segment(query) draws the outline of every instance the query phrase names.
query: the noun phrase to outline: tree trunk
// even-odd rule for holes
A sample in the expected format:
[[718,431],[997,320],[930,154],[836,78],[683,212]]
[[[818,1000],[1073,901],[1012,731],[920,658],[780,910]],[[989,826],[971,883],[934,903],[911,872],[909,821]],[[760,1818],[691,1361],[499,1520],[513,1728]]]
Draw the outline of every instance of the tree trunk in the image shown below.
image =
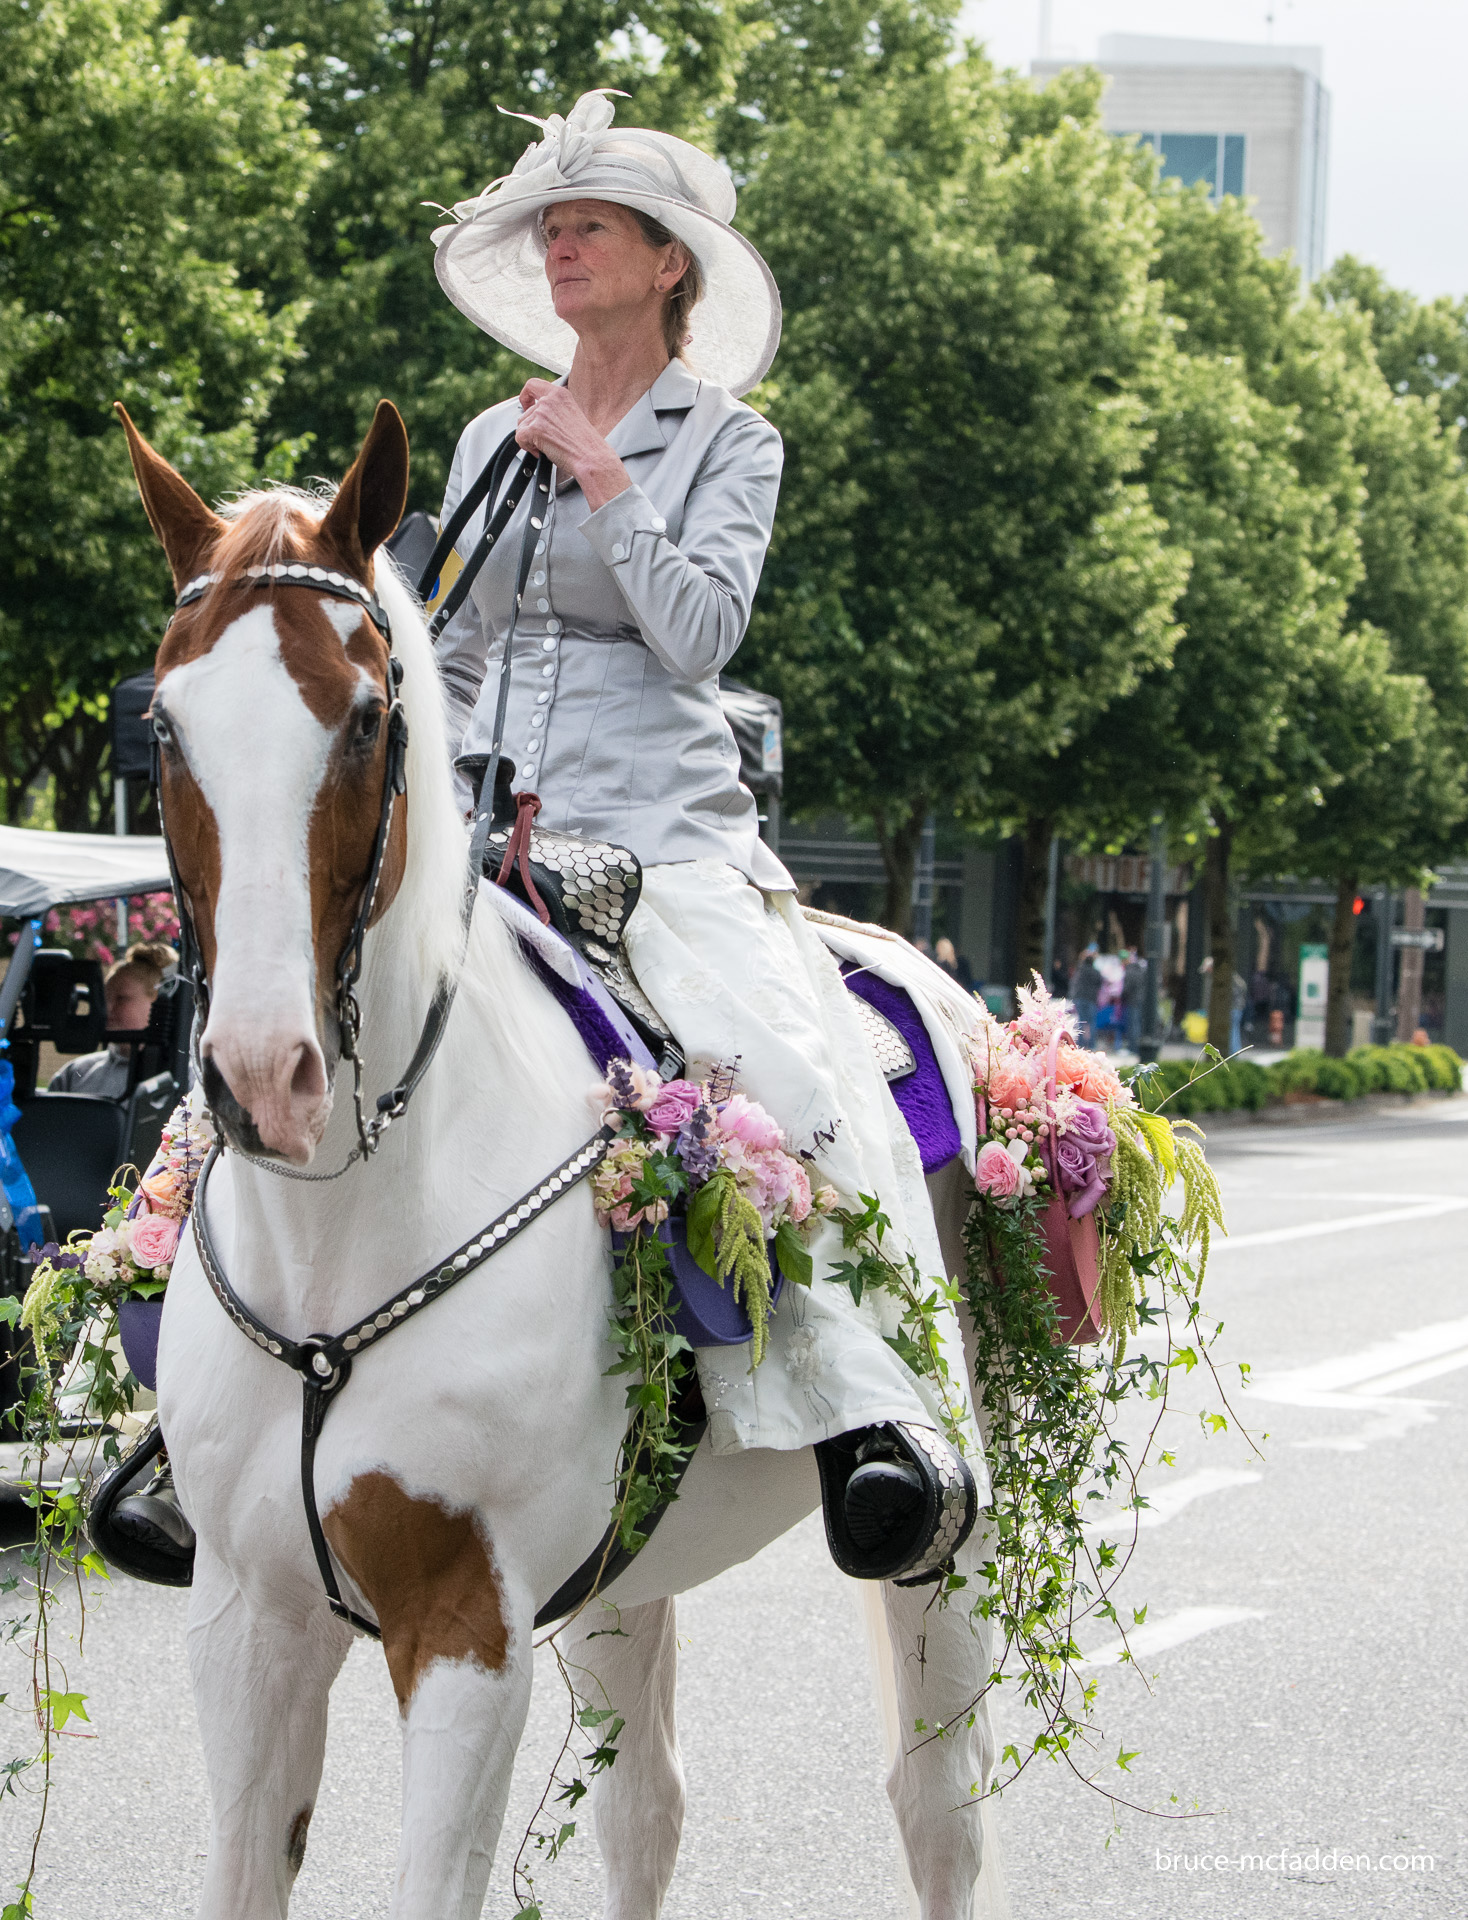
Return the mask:
[[1220,821],[1217,832],[1206,841],[1204,874],[1212,964],[1208,1041],[1225,1055],[1230,1051],[1232,1024],[1236,929],[1230,886],[1232,824]]
[[[1397,1040],[1409,1044],[1421,1022],[1422,983],[1425,957],[1422,949],[1409,947],[1401,951],[1398,984]],[[1403,929],[1419,932],[1425,928],[1425,900],[1420,888],[1408,887],[1403,894]]]
[[879,844],[887,879],[887,893],[882,922],[896,933],[910,938],[912,927],[912,897],[917,858],[928,807],[926,797],[914,801],[899,824],[892,826],[885,815],[877,815],[876,824]]
[[1358,875],[1339,876],[1329,946],[1329,966],[1325,1037],[1325,1053],[1340,1059],[1350,1050],[1352,1035],[1352,1004],[1350,982],[1355,939],[1355,901],[1357,897]]
[[1047,818],[1027,820],[1023,845],[1023,866],[1019,906],[1019,977],[1027,985],[1032,972],[1042,970],[1049,855],[1054,830],[1052,821]]

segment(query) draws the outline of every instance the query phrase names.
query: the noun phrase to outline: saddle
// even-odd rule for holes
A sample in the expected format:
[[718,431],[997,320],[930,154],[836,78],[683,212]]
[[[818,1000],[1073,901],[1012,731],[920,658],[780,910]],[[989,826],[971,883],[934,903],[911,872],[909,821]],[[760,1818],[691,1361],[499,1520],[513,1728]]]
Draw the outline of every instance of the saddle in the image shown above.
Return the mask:
[[[663,1066],[666,1078],[681,1071],[683,1062],[671,1030],[636,978],[623,938],[642,891],[642,866],[630,849],[534,825],[535,796],[512,793],[513,762],[499,759],[484,868],[485,876],[504,886],[575,949]],[[912,993],[859,964],[827,937],[835,950],[863,1036],[917,1144],[925,1173],[935,1172],[959,1155],[963,1144],[951,1094],[935,1052],[930,1026]],[[457,764],[473,785],[476,809],[488,761],[487,756],[465,756]],[[807,912],[819,931],[828,926],[859,935],[869,931],[832,916]]]
[[[485,877],[505,886],[581,955],[656,1054],[665,1053],[674,1037],[654,1005],[638,985],[625,949],[624,932],[642,892],[642,868],[635,854],[622,846],[537,826],[527,800],[538,810],[538,800],[512,792],[513,762],[503,757],[498,761],[484,868]],[[488,764],[487,756],[463,756],[455,763],[472,785],[476,810]]]

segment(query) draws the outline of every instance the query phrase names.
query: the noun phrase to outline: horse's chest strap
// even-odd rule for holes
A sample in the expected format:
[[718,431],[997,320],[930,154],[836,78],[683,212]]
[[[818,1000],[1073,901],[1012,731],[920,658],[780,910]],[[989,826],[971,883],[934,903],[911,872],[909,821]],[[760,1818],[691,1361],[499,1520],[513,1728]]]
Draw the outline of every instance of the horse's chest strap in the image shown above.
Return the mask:
[[354,1356],[432,1304],[521,1232],[551,1205],[587,1177],[603,1159],[617,1129],[606,1126],[529,1192],[438,1265],[397,1292],[376,1311],[337,1335],[313,1335],[296,1342],[275,1331],[248,1307],[229,1282],[211,1239],[205,1205],[207,1181],[221,1149],[216,1145],[209,1153],[198,1179],[191,1215],[195,1243],[208,1285],[230,1318],[260,1349],[298,1372],[303,1384],[301,1451],[302,1494],[313,1550],[333,1614],[365,1633],[380,1639],[379,1629],[347,1606],[342,1598],[317,1506],[314,1469],[316,1446],[330,1405],[349,1380]]

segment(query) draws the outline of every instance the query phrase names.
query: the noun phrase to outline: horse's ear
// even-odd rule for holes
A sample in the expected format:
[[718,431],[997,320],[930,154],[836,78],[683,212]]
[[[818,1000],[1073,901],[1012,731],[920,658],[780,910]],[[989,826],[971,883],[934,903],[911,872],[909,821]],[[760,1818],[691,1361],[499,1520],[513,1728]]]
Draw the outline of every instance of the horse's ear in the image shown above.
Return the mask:
[[409,466],[408,434],[400,415],[389,400],[380,400],[363,446],[319,528],[320,537],[338,554],[348,572],[360,575],[374,552],[399,524],[407,497]]
[[212,512],[176,470],[158,454],[137,430],[121,402],[114,405],[126,433],[133,470],[147,516],[164,549],[178,589],[204,569],[207,555],[226,525]]

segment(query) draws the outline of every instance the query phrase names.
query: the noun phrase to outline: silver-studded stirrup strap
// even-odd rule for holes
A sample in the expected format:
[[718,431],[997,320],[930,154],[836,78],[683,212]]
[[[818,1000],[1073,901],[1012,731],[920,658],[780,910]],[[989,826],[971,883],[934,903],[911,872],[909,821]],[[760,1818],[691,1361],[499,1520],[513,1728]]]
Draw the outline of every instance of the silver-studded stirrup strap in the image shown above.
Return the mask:
[[511,1240],[558,1199],[578,1185],[599,1165],[618,1129],[606,1126],[529,1192],[437,1266],[398,1291],[377,1310],[338,1335],[312,1335],[295,1342],[270,1327],[247,1306],[229,1282],[209,1233],[206,1204],[207,1180],[222,1149],[216,1144],[209,1152],[198,1178],[191,1214],[194,1240],[207,1282],[226,1313],[253,1344],[299,1373],[303,1386],[301,1465],[302,1494],[313,1550],[332,1612],[361,1632],[380,1639],[378,1627],[353,1611],[343,1601],[318,1511],[314,1478],[314,1452],[329,1406],[350,1378],[353,1356],[429,1306]]

